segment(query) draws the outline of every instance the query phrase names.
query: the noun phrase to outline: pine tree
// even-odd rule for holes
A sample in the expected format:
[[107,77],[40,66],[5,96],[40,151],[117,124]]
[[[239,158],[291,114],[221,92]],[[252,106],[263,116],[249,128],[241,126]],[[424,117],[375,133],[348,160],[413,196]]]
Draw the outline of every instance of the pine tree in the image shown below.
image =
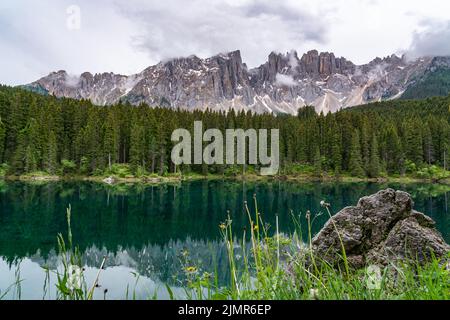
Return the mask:
[[113,107],[109,110],[107,119],[105,125],[105,136],[103,146],[104,144],[104,152],[107,157],[108,167],[111,171],[111,165],[119,161],[120,155],[120,128],[116,119],[115,114],[115,108]]
[[363,167],[367,172],[369,167],[370,159],[370,145],[369,126],[367,117],[364,117],[362,121],[361,134],[360,138],[361,140],[361,151],[362,157]]
[[391,174],[403,174],[407,160],[414,162],[418,168],[424,163],[449,167],[450,149],[450,127],[449,108],[450,98],[438,98],[425,101],[384,101],[368,107],[358,107],[327,115],[317,114],[312,106],[300,110],[297,117],[285,115],[257,114],[231,111],[227,113],[208,110],[189,112],[164,108],[151,108],[147,105],[133,106],[128,103],[105,107],[92,105],[89,101],[80,101],[39,95],[16,88],[0,87],[0,163],[7,163],[14,174],[37,170],[56,172],[60,169],[80,174],[100,173],[115,163],[131,164],[134,168],[143,167],[162,174],[176,170],[219,173],[224,171],[224,166],[183,165],[175,168],[169,156],[173,145],[169,138],[174,128],[186,128],[191,130],[194,120],[202,120],[205,128],[280,129],[280,167],[289,170],[298,163],[313,166],[316,174],[329,170],[348,172],[354,175],[377,177],[382,171]]
[[48,142],[46,160],[46,164],[45,162],[47,172],[53,174],[56,172],[57,168],[57,142],[56,137],[53,131],[52,130],[49,134]]
[[333,169],[336,175],[340,174],[342,170],[342,150],[341,146],[342,142],[342,136],[341,136],[339,127],[335,124],[336,125],[332,127],[331,146],[331,160]]
[[404,138],[405,145],[406,157],[413,162],[418,166],[422,165],[423,161],[423,145],[422,126],[418,120],[414,119],[414,120],[410,121],[406,124],[405,133],[405,140]]
[[379,176],[380,172],[380,161],[378,151],[378,144],[376,135],[374,134],[372,137],[372,139],[370,147],[370,158],[368,168],[368,176],[371,178],[376,178]]
[[130,140],[130,163],[135,171],[140,167],[145,169],[146,165],[145,158],[146,160],[146,147],[145,134],[145,130],[143,126],[137,123],[132,126]]
[[350,173],[354,176],[359,177],[363,177],[365,174],[364,170],[362,166],[362,160],[360,142],[360,137],[359,133],[356,129],[352,136],[351,141],[349,157],[349,167]]
[[37,162],[36,155],[34,149],[31,145],[28,145],[25,150],[24,165],[24,170],[26,173],[30,173],[36,171],[37,169]]
[[383,148],[384,150],[384,159],[388,173],[400,173],[402,167],[402,163],[404,158],[401,144],[400,139],[397,133],[397,131],[394,125],[389,125],[385,135]]
[[322,176],[322,160],[319,147],[318,144],[315,148],[313,165],[314,169],[314,175],[320,177],[318,176]]
[[4,123],[2,120],[1,115],[0,117],[0,164],[3,163],[4,159],[5,144],[6,132],[6,128]]
[[14,169],[19,172],[24,172],[29,173],[37,170],[39,166],[40,160],[40,152],[41,148],[39,144],[40,135],[37,121],[33,118],[31,118],[28,123],[26,127],[20,132],[18,139],[18,146],[15,153],[13,164]]
[[426,124],[424,128],[423,135],[423,148],[425,160],[430,166],[434,161],[435,159],[434,147],[433,144],[433,140],[431,132],[430,127]]

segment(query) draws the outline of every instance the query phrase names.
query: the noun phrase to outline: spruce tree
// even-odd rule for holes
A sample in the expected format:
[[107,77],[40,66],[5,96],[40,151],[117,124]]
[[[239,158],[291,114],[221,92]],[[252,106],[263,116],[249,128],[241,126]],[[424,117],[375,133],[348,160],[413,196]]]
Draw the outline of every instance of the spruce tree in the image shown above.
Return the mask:
[[55,135],[53,131],[52,130],[49,134],[47,150],[46,161],[46,169],[49,173],[53,174],[56,172],[57,168],[57,140]]
[[315,147],[314,156],[313,166],[314,170],[314,175],[318,177],[321,176],[322,176],[322,160],[319,147],[318,145]]
[[360,137],[359,133],[356,129],[352,135],[349,156],[349,170],[352,175],[358,177],[363,177],[365,174],[362,164],[362,160],[360,142]]
[[1,115],[0,117],[0,164],[2,164],[4,160],[5,141],[6,135],[6,128],[4,123],[2,120]]
[[146,153],[145,130],[143,126],[137,123],[134,123],[131,130],[130,143],[130,163],[135,171],[140,167],[145,169],[146,163],[145,164]]
[[372,139],[370,147],[370,158],[368,168],[368,176],[371,178],[377,178],[380,174],[380,161],[378,151],[378,144],[376,135],[374,134],[372,137]]

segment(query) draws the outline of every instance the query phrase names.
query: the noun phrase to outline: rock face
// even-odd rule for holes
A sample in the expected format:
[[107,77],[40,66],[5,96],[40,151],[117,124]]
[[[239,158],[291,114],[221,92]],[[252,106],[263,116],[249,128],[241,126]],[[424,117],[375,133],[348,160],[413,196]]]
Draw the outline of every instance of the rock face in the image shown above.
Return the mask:
[[443,239],[434,227],[434,221],[423,214],[413,210],[413,201],[408,193],[388,189],[368,197],[361,198],[356,207],[345,208],[332,218],[312,241],[313,251],[316,256],[332,264],[338,264],[342,259],[338,256],[342,254],[341,242],[335,229],[339,230],[349,263],[353,267],[360,268],[370,264],[386,265],[397,260],[418,259],[421,263],[431,258],[433,254],[438,258],[444,257],[450,251],[450,247]]
[[377,58],[367,64],[358,66],[343,58],[338,58],[332,53],[320,53],[315,49],[300,56],[294,51],[284,54],[272,52],[269,56],[267,62],[256,68],[250,69],[243,63],[240,51],[235,51],[205,59],[201,59],[195,56],[174,59],[151,66],[138,74],[127,76],[110,73],[96,74],[84,73],[79,76],[72,76],[64,71],[54,72],[24,87],[37,92],[78,99],[90,99],[94,104],[107,105],[122,101],[134,104],[146,103],[152,106],[162,106],[187,109],[240,110],[257,112],[286,113],[294,114],[304,105],[314,105],[318,112],[334,112],[342,108],[383,100],[398,98],[413,83],[417,83],[425,72],[432,70],[434,65],[448,64],[449,58],[424,58],[411,61],[393,55],[383,59]]

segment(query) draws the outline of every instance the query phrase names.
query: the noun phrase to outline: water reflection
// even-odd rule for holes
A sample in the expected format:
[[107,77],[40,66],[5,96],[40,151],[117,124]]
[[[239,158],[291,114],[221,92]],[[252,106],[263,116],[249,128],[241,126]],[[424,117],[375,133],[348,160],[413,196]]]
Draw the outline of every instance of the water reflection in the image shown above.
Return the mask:
[[[108,298],[124,299],[127,285],[133,289],[135,281],[132,271],[141,275],[137,289],[139,297],[151,297],[156,291],[160,299],[168,296],[163,282],[170,284],[178,294],[183,294],[180,286],[184,279],[183,266],[187,263],[201,267],[203,271],[213,272],[217,269],[220,283],[227,283],[227,255],[220,241],[219,224],[225,220],[229,211],[233,222],[233,230],[239,238],[247,224],[247,216],[244,210],[244,201],[249,201],[250,210],[254,210],[253,194],[257,195],[258,207],[266,222],[275,226],[275,214],[279,215],[281,231],[288,233],[292,232],[291,214],[298,215],[303,223],[302,233],[306,237],[307,232],[304,214],[308,209],[314,214],[320,213],[319,201],[324,200],[332,204],[333,212],[354,204],[360,197],[371,194],[388,186],[410,192],[414,199],[416,209],[432,216],[445,239],[450,240],[448,193],[450,187],[435,185],[398,185],[355,183],[351,184],[333,183],[296,183],[275,181],[270,183],[214,182],[200,181],[176,185],[154,186],[108,186],[92,183],[76,183],[62,182],[47,184],[4,183],[0,185],[0,290],[4,291],[6,287],[14,281],[16,268],[20,262],[22,276],[25,280],[22,285],[23,298],[42,299],[42,289],[45,277],[41,267],[48,266],[54,269],[60,264],[55,251],[57,234],[66,232],[65,210],[70,204],[72,208],[72,229],[74,240],[81,250],[88,269],[88,277],[94,277],[103,257],[107,256],[107,269],[102,275],[103,286],[109,288]],[[321,215],[315,221],[313,232],[317,232],[327,220],[327,215]],[[181,252],[189,252],[188,258],[182,256]],[[102,298],[103,294],[100,289],[97,298]]]

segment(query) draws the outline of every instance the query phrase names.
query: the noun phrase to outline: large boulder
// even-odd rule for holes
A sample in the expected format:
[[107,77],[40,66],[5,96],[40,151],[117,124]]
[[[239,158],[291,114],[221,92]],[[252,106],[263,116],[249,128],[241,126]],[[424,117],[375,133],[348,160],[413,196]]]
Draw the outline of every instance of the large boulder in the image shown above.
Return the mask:
[[424,263],[433,257],[440,258],[445,257],[450,251],[450,247],[443,239],[436,229],[434,221],[423,214],[413,210],[413,202],[410,195],[404,192],[388,189],[371,196],[361,198],[356,207],[347,207],[331,218],[324,227],[314,238],[312,242],[312,248],[315,256],[333,265],[342,263],[342,244],[345,249],[349,264],[357,269],[370,264],[386,265],[390,262],[411,259]]

